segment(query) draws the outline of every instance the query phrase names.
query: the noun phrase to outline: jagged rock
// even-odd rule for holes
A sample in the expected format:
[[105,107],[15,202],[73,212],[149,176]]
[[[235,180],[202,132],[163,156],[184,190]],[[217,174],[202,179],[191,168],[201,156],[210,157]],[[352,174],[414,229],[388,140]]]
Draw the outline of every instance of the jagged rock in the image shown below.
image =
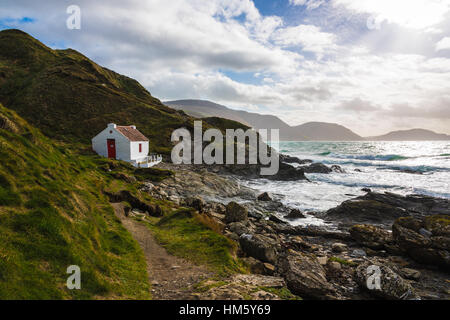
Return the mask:
[[338,221],[345,225],[348,225],[358,223],[382,224],[390,225],[397,219],[405,216],[409,216],[409,214],[404,208],[394,207],[388,204],[373,200],[350,200],[344,202],[337,207],[329,210],[325,213],[324,218],[329,221]]
[[225,221],[227,223],[237,222],[246,221],[248,218],[248,213],[247,209],[243,206],[235,202],[231,202],[226,206]]
[[[395,300],[408,300],[417,299],[417,296],[410,284],[386,265],[372,265],[369,261],[358,266],[355,273],[358,284],[373,295],[382,299]],[[378,273],[379,279],[379,286],[375,285],[377,284],[376,279]],[[374,269],[378,269],[379,273]],[[370,266],[373,269],[369,269]]]
[[261,235],[244,234],[240,236],[240,241],[239,241],[242,251],[249,256],[257,259],[261,261],[266,262],[273,264],[277,261],[277,248],[278,244],[272,239],[268,237]]
[[229,224],[228,225],[228,229],[233,232],[240,236],[243,234],[248,232],[248,227],[242,222],[234,222]]
[[344,169],[338,165],[332,165],[331,168],[332,171],[338,173],[346,173]]
[[359,244],[366,247],[376,250],[381,250],[385,248],[385,244],[392,241],[392,238],[389,232],[378,227],[370,225],[355,225],[350,228],[349,232],[353,239]]
[[324,299],[333,298],[334,289],[328,282],[326,278],[326,274],[324,269],[315,256],[310,254],[297,252],[290,250],[289,252],[279,257],[278,264],[278,272],[284,276],[288,287],[291,292],[305,298],[320,299]]
[[261,195],[259,195],[257,199],[260,201],[272,201],[272,199],[268,193],[266,192],[262,193]]
[[301,168],[296,168],[291,165],[281,162],[279,165],[279,170],[277,174],[272,176],[263,176],[263,178],[266,178],[270,180],[287,181],[293,181],[304,180],[309,181],[305,175],[305,171]]
[[[440,266],[450,270],[450,215],[435,215],[421,219],[411,217],[398,219],[394,224],[392,228],[393,232],[393,237],[398,246],[413,259],[421,263]],[[422,230],[428,231],[423,235],[420,231]]]
[[299,210],[297,209],[292,209],[289,214],[285,216],[286,219],[290,220],[303,219],[307,217]]

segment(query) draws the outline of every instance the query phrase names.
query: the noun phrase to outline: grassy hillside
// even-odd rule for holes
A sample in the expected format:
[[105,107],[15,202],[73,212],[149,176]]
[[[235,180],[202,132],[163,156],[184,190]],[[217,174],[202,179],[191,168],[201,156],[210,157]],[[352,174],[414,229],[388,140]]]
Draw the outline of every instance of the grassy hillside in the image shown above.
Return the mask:
[[[92,156],[76,155],[65,147],[55,144],[21,119],[13,112],[0,105],[0,299],[61,299],[124,298],[144,299],[149,298],[149,287],[145,261],[140,248],[116,218],[107,198],[101,192],[111,180],[97,169],[105,160]],[[71,265],[77,265],[81,267],[82,290],[67,290],[66,285],[66,268]]]
[[113,122],[123,125],[135,124],[150,139],[151,151],[165,153],[169,153],[170,135],[173,130],[183,126],[188,128],[192,127],[192,118],[165,106],[136,81],[99,66],[81,54],[73,50],[52,50],[22,31],[16,30],[5,30],[0,32],[0,101],[35,126],[42,130],[47,136],[67,141],[89,143],[91,138],[106,127],[106,123]]

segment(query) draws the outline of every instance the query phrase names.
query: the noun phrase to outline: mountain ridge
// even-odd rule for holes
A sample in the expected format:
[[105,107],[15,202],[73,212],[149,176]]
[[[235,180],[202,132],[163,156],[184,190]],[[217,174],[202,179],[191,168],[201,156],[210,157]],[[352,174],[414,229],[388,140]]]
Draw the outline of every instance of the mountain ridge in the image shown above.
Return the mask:
[[384,141],[405,141],[450,140],[450,135],[436,133],[431,130],[423,129],[416,129],[392,131],[384,135],[365,137],[360,136],[344,126],[335,123],[317,122],[309,122],[296,126],[290,126],[282,120],[276,116],[232,109],[222,105],[206,100],[184,99],[186,100],[180,100],[166,101],[163,103],[177,110],[182,110],[188,114],[200,117],[209,117],[217,115],[222,117],[240,122],[256,129],[280,129],[280,139],[286,141]]

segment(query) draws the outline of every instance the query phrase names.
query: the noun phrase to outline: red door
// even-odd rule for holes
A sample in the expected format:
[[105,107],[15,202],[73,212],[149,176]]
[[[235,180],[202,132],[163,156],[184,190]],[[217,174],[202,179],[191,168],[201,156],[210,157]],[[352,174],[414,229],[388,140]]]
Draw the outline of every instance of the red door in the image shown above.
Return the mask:
[[116,148],[115,139],[107,139],[108,159],[109,158],[116,159]]

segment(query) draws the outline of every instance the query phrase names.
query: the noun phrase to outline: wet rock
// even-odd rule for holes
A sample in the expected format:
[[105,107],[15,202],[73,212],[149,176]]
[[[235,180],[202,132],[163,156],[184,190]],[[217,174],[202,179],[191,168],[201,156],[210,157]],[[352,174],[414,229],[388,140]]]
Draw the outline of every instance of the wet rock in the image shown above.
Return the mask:
[[[356,272],[356,278],[359,285],[368,292],[377,297],[390,300],[408,300],[417,299],[417,296],[414,290],[408,282],[390,268],[384,265],[372,265],[369,261],[357,267]],[[379,285],[377,285],[377,274],[379,277]]]
[[369,224],[381,224],[390,225],[397,219],[405,216],[409,216],[409,214],[405,209],[392,206],[388,204],[373,200],[350,200],[344,202],[337,207],[329,210],[325,213],[324,218],[329,221],[338,221],[344,225],[352,225],[356,223]]
[[289,214],[285,216],[286,219],[290,220],[303,219],[307,217],[298,209],[292,209]]
[[329,167],[321,163],[314,163],[310,165],[302,167],[303,171],[306,173],[313,173],[328,174],[334,171]]
[[297,181],[302,180],[309,181],[305,175],[305,171],[301,168],[296,168],[291,165],[284,163],[280,163],[279,170],[277,174],[272,176],[262,176],[262,178],[266,178],[270,180],[285,181]]
[[376,250],[381,250],[385,248],[385,244],[392,241],[392,238],[389,232],[385,230],[375,226],[369,225],[355,225],[350,228],[349,232],[353,239],[359,244],[366,247]]
[[315,256],[310,254],[297,252],[291,250],[278,260],[278,272],[284,276],[288,287],[291,292],[305,298],[320,299],[324,299],[333,298],[334,289],[328,282],[326,278],[326,274],[324,269]]
[[244,234],[240,236],[240,241],[239,241],[242,251],[249,256],[257,259],[261,261],[266,262],[273,264],[277,261],[277,243],[272,239],[268,237],[261,235]]
[[268,193],[266,192],[262,193],[261,195],[259,195],[257,199],[260,201],[272,201],[272,199]]
[[338,173],[346,173],[344,169],[338,165],[332,165],[331,168],[332,171]]
[[226,206],[225,221],[227,223],[237,222],[246,221],[248,218],[248,213],[247,209],[243,206],[235,202],[231,202]]
[[280,163],[281,162],[282,162],[290,164],[294,163],[302,165],[311,163],[314,161],[310,160],[303,160],[296,157],[291,156],[283,154],[279,154]]
[[[416,261],[426,264],[439,266],[450,270],[450,254],[449,250],[450,246],[450,215],[436,215],[420,219],[411,217],[398,219],[394,224],[392,228],[393,232],[393,237],[400,249]],[[421,232],[421,230],[427,230],[427,232]]]

